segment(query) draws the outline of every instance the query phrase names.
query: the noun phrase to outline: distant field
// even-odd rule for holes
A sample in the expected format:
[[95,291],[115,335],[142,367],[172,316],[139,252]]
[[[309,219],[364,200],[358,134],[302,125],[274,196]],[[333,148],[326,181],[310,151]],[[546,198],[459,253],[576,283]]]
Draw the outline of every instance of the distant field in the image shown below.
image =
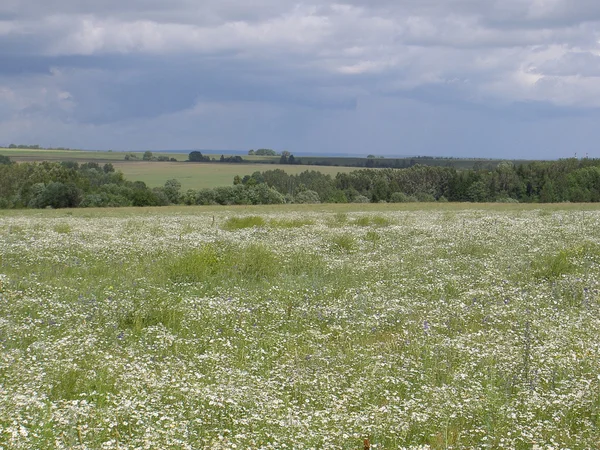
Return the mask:
[[124,161],[123,162],[113,163],[116,169],[122,171],[127,180],[141,180],[151,187],[163,186],[168,179],[177,179],[182,185],[182,190],[209,188],[231,185],[235,176],[251,175],[254,171],[261,171],[281,169],[290,174],[296,174],[308,170],[314,170],[334,176],[340,172],[349,172],[357,169],[349,167],[319,167],[315,166],[267,164],[241,164],[191,163]]
[[[133,153],[138,156],[140,162],[142,160],[143,152],[124,152],[102,151],[62,150],[47,150],[41,149],[37,150],[0,148],[0,154],[10,157],[14,161],[72,161],[87,162],[91,161],[102,162],[119,162],[124,161],[126,153]],[[182,162],[187,160],[189,153],[179,153],[153,152],[153,156],[157,157],[162,156],[166,156],[170,158],[174,158]],[[244,155],[243,158],[250,162],[278,162],[280,157],[258,156],[250,156]],[[206,156],[218,159],[221,154],[206,154]]]
[[[65,150],[48,150],[6,149],[0,148],[0,153],[10,157],[16,161],[54,160],[99,161],[111,162],[123,161],[127,152],[95,151]],[[465,169],[482,168],[493,169],[503,160],[499,159],[461,158],[415,157],[403,157],[399,158],[390,157],[370,159],[371,168],[385,167],[404,168],[417,164],[431,166],[438,166],[451,167],[461,170]],[[347,156],[304,156],[298,155],[297,159],[301,160],[303,166],[317,166],[364,167],[368,158]],[[280,156],[255,156],[241,155],[246,162],[253,163],[279,163]],[[188,159],[189,152],[176,153],[152,152],[155,157],[164,156],[174,158],[178,161],[184,161]],[[515,165],[530,164],[533,160],[511,160]],[[213,159],[219,159],[222,154],[216,153],[203,153]],[[136,154],[141,161],[143,152],[129,152]]]
[[[165,153],[153,152],[154,156],[167,156],[171,158],[176,158],[179,162],[149,162],[141,160],[142,153],[138,153],[140,160],[124,161],[125,152],[94,151],[6,149],[0,147],[0,154],[5,155],[18,162],[33,161],[60,161],[97,162],[101,164],[112,163],[116,169],[122,171],[127,179],[133,181],[141,180],[151,187],[163,186],[168,179],[176,179],[181,182],[183,190],[209,188],[231,185],[235,175],[243,176],[258,171],[281,169],[290,174],[295,174],[308,170],[314,170],[334,176],[340,172],[348,172],[358,169],[353,167],[289,165],[267,163],[278,161],[279,157],[251,156],[244,155],[244,158],[253,164],[189,163],[182,162],[188,159],[188,154],[178,153]],[[221,155],[211,154],[206,154],[211,157],[217,158]]]

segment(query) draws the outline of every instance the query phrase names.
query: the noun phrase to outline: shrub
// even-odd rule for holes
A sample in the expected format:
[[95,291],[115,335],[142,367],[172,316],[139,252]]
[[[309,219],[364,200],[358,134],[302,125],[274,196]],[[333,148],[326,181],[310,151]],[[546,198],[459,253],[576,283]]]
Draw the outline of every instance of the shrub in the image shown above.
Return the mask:
[[391,195],[390,200],[390,202],[395,203],[399,203],[414,202],[418,200],[415,197],[406,195],[405,193],[401,192],[395,192]]
[[368,203],[370,202],[368,197],[359,194],[354,197],[352,202],[355,203]]
[[320,198],[317,192],[310,190],[306,190],[299,193],[295,196],[295,203],[306,204],[316,204],[320,203]]
[[216,192],[212,189],[205,188],[197,192],[196,198],[196,204],[201,205],[213,205],[217,204],[216,199]]
[[433,195],[429,193],[420,192],[416,194],[416,197],[419,202],[434,202],[436,201],[434,196]]
[[77,207],[81,203],[82,197],[81,191],[72,183],[64,184],[60,182],[52,182],[42,188],[39,183],[37,186],[36,194],[32,199],[29,205],[30,207],[41,208],[45,208],[49,207],[54,208],[70,208]]

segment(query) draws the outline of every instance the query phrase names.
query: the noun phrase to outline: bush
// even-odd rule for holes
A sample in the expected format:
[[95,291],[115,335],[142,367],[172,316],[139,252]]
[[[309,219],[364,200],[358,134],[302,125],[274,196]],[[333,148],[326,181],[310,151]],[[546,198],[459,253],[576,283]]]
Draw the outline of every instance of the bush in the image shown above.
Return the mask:
[[316,204],[320,203],[320,199],[318,193],[314,191],[310,190],[306,190],[301,192],[295,196],[295,203],[306,204]]
[[420,192],[416,194],[416,197],[419,202],[434,202],[436,201],[434,196],[433,195],[429,193]]
[[52,182],[42,188],[39,183],[37,186],[37,192],[30,202],[30,207],[39,208],[45,208],[49,207],[54,208],[73,208],[80,205],[82,198],[82,194],[78,187],[72,183],[64,184],[60,182]]
[[196,198],[196,204],[201,205],[213,205],[217,204],[216,199],[215,191],[212,189],[205,188],[197,192]]
[[409,196],[402,192],[395,192],[391,195],[390,200],[390,202],[395,203],[417,202],[417,198],[413,196]]
[[262,204],[281,204],[286,202],[284,196],[274,189],[269,187],[265,183],[254,186],[250,186],[246,187],[247,192],[247,196],[251,203],[255,205]]

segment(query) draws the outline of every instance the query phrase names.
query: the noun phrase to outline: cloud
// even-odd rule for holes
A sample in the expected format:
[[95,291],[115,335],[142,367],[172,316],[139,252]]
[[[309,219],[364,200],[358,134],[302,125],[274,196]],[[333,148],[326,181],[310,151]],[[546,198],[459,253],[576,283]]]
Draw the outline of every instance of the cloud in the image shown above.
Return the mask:
[[[156,119],[174,126],[169,117],[194,117],[200,105],[228,105],[227,112],[259,110],[273,111],[326,134],[319,123],[332,123],[331,117],[347,122],[361,114],[360,105],[370,98],[405,106],[418,102],[466,111],[475,110],[510,116],[521,110],[545,120],[545,111],[572,117],[575,111],[595,115],[600,105],[600,3],[594,0],[572,2],[565,0],[378,0],[316,1],[300,3],[288,0],[261,0],[250,3],[237,0],[171,0],[92,1],[84,0],[28,1],[4,0],[0,6],[0,93],[0,120],[22,123],[39,120],[92,127],[121,127],[124,131]],[[293,126],[279,123],[289,136],[295,135]],[[382,135],[393,139],[392,126],[383,128]],[[374,113],[364,120],[376,120]]]

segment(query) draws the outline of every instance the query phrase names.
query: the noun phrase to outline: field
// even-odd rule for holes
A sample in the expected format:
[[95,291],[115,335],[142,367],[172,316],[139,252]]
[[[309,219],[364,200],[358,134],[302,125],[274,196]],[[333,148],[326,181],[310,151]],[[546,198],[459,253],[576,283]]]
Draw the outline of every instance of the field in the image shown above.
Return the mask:
[[593,205],[372,205],[249,207],[0,211],[0,448],[213,449],[361,449],[367,437],[374,449],[551,448],[596,448],[600,439],[600,209]]
[[280,169],[289,174],[296,174],[308,170],[314,170],[334,176],[340,172],[349,172],[357,169],[346,167],[322,167],[295,165],[263,164],[189,163],[159,162],[123,162],[113,164],[116,169],[122,171],[127,180],[141,180],[151,187],[163,186],[166,180],[175,178],[182,184],[183,193],[188,189],[198,190],[202,188],[211,188],[232,185],[235,175],[243,176],[252,174],[253,172]]
[[[10,157],[14,161],[70,161],[87,162],[94,161],[100,163],[110,162],[112,163],[125,161],[125,155],[132,152],[95,151],[69,150],[24,149],[16,149],[0,148],[0,154]],[[244,159],[251,163],[277,163],[280,157],[259,156],[243,156]],[[187,161],[189,153],[152,152],[154,157],[164,156],[175,159],[180,162]],[[138,161],[142,161],[143,152],[133,152],[138,157]],[[220,154],[207,154],[205,155],[216,159],[220,158]],[[136,160],[131,161],[136,163]]]
[[[255,156],[243,156],[251,163],[208,163],[185,163],[188,154],[155,153],[154,156],[165,156],[177,158],[179,162],[150,162],[141,160],[124,161],[125,153],[102,151],[40,150],[12,149],[0,149],[0,154],[10,157],[14,161],[76,161],[80,163],[91,162],[96,162],[100,164],[111,163],[118,170],[122,171],[126,179],[132,181],[143,181],[150,187],[161,187],[168,179],[177,179],[182,185],[182,190],[209,188],[232,185],[235,175],[245,176],[257,171],[262,171],[280,169],[289,174],[295,174],[308,170],[314,170],[334,176],[340,172],[349,172],[357,169],[349,167],[293,165],[284,165],[276,164],[279,158]],[[217,158],[221,155],[208,155]]]

